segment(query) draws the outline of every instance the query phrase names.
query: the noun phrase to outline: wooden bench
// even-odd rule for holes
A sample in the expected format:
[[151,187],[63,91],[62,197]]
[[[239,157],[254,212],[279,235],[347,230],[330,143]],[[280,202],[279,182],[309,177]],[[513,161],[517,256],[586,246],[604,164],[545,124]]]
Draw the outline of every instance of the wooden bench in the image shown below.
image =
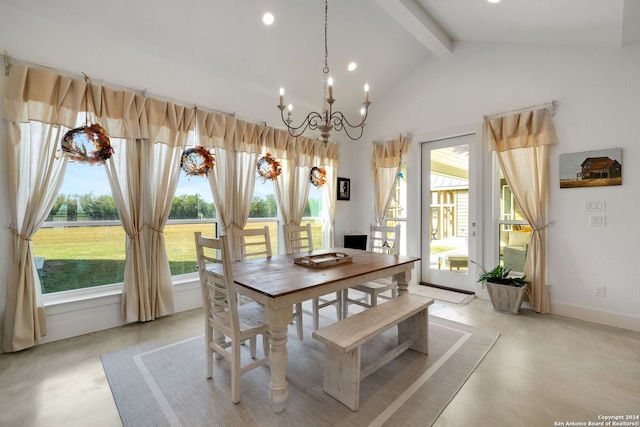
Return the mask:
[[[428,349],[428,306],[433,303],[433,299],[419,295],[408,293],[313,332],[312,336],[324,344],[324,379],[323,390],[354,411],[359,410],[359,397],[360,381],[407,350],[411,349],[426,354]],[[361,367],[361,346],[366,342],[398,324],[398,345],[367,367]]]

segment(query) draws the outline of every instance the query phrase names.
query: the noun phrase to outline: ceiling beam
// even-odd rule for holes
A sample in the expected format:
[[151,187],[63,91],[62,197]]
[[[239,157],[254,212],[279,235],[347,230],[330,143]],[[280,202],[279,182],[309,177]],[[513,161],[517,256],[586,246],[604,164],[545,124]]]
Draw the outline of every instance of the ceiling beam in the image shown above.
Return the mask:
[[431,52],[438,56],[445,56],[452,53],[452,40],[428,14],[424,10],[415,0],[375,0],[381,7]]
[[633,0],[624,0],[623,7],[621,46],[624,46],[636,43],[640,41],[640,2]]

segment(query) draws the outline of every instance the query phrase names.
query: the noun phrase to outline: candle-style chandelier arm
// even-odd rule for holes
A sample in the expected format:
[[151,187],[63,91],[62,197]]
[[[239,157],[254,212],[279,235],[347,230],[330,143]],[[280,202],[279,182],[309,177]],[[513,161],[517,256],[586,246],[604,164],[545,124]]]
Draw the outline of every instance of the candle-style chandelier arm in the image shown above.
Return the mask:
[[[354,125],[350,123],[343,113],[339,111],[333,112],[330,117],[330,122],[335,130],[338,131],[344,130],[347,136],[352,140],[358,140],[362,136],[365,124],[368,114],[368,108],[369,102],[363,104],[364,113],[361,120],[358,124]],[[359,129],[358,135],[354,137],[350,132],[354,130]]]
[[279,105],[278,107],[281,112],[281,117],[283,121],[287,126],[288,131],[290,135],[296,137],[300,136],[308,129],[312,130],[316,130],[320,126],[323,121],[322,115],[316,112],[309,113],[305,119],[300,125],[296,127],[291,125],[292,121],[290,117],[285,118],[284,113],[284,105]]

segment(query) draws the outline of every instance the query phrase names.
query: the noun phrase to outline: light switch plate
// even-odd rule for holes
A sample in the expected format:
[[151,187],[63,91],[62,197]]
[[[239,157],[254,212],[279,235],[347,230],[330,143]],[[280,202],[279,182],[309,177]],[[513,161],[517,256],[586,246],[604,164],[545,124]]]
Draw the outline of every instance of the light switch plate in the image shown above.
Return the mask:
[[605,212],[606,210],[606,201],[602,200],[603,201],[584,201],[584,211],[587,212]]
[[605,226],[606,224],[605,215],[597,214],[595,215],[589,215],[589,226]]

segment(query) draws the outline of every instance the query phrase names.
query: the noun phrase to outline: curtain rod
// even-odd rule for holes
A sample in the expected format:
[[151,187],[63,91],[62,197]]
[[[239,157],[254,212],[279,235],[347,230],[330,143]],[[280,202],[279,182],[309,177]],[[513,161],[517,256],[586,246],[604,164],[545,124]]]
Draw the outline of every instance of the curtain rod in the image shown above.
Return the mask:
[[[94,79],[84,73],[79,74],[65,70],[61,70],[56,68],[13,57],[5,50],[3,54],[0,54],[4,57],[5,75],[9,76],[11,67],[14,62],[21,63],[27,65],[50,70],[66,77],[93,82],[115,89],[137,93],[146,98],[149,94],[146,89],[146,88],[142,90],[134,88]],[[193,105],[193,107],[203,111],[217,113],[233,117],[237,117],[235,112],[229,112]],[[185,106],[189,106],[189,103],[167,97],[151,94],[153,98]]]
[[[381,141],[377,140],[373,140],[371,141],[374,145],[378,145],[383,144],[391,140],[393,140],[396,138],[388,138],[388,139]],[[404,136],[411,142],[413,136],[411,132],[406,132]]]
[[[54,71],[66,77],[85,80],[87,78],[92,79],[83,73],[79,74],[65,70],[61,70],[56,68],[12,57],[6,50],[0,55],[4,57],[5,75],[8,76],[10,71],[11,65],[15,62],[50,70]],[[227,112],[206,107],[202,107],[194,104],[192,107],[203,111],[217,113],[240,119],[253,124],[259,124],[277,130],[287,130],[280,126],[272,124],[268,124],[264,121],[237,116],[235,112]],[[142,90],[103,81],[105,80],[94,80],[101,84],[115,89],[124,90],[140,94],[144,97],[149,96],[146,89]],[[162,96],[152,94],[152,97],[161,100],[178,104],[184,106],[190,106],[190,103],[177,100]],[[314,136],[307,135],[305,137],[314,138]]]
[[550,102],[512,110],[507,111],[490,115],[483,115],[484,121],[496,118],[510,114],[523,112],[531,110],[535,110],[543,108],[548,108],[552,116],[554,115],[555,111],[555,106],[556,100],[553,100]]

